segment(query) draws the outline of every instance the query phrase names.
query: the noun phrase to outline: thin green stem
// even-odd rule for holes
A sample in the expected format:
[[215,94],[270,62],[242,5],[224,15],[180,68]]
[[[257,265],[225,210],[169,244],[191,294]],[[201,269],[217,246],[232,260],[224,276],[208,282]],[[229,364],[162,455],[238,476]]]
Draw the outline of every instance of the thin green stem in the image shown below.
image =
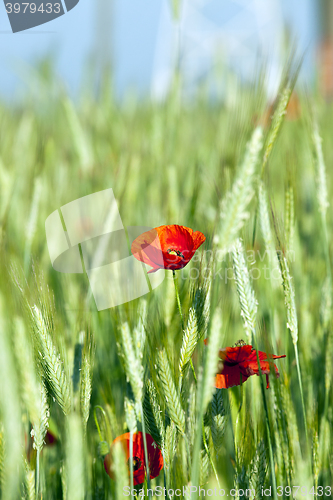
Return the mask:
[[181,318],[182,330],[184,330],[184,324],[183,317],[180,300],[179,293],[178,282],[175,270],[173,270],[173,278],[175,289],[177,304],[179,312]]
[[252,333],[252,343],[254,344],[256,353],[259,374],[261,391],[264,407],[265,412],[266,430],[268,442],[270,462],[271,468],[272,484],[273,494],[274,500],[278,500],[277,495],[276,483],[275,468],[273,452],[272,445],[270,424],[267,404],[263,379],[257,345],[257,342],[253,330]]
[[218,475],[216,470],[215,465],[212,459],[207,443],[205,433],[204,422],[202,419],[202,427],[203,443],[208,457],[212,467],[219,489],[220,489],[220,485]]
[[[330,282],[330,291],[331,293],[332,279],[331,264],[330,260],[329,249],[329,243],[328,232],[327,227],[326,214],[322,214],[321,218],[324,237],[324,247],[326,264],[328,277]],[[325,391],[324,416],[325,420],[327,418],[328,404],[329,390],[326,386]],[[307,432],[307,427],[305,423],[306,430]],[[330,332],[327,334],[330,335]],[[297,358],[298,360],[298,355]]]
[[297,345],[298,344],[294,343],[295,355],[297,370],[299,384],[301,397],[303,415],[305,431],[306,441],[306,445],[308,448],[308,440],[307,423],[305,407],[303,391],[301,376],[301,374],[299,362],[298,351]]
[[325,253],[325,257],[327,268],[327,270],[330,280],[332,275],[331,272],[331,267],[329,251],[329,242],[328,233],[327,229],[326,216],[322,215],[322,224],[324,236],[324,241],[325,245],[324,246]]
[[[174,269],[173,272],[173,277],[175,289],[177,305],[181,319],[182,331],[184,331],[184,323],[181,305],[180,299],[179,292],[177,277]],[[193,364],[192,359],[190,359],[190,364],[195,382],[197,384],[197,380]],[[180,386],[181,388],[181,383],[182,377],[180,379]]]
[[[164,498],[168,499],[169,498],[167,493],[165,492],[169,491],[167,489],[166,478],[165,467],[163,467],[164,484]],[[163,462],[165,459],[164,460],[164,455],[162,452],[163,458]]]
[[238,429],[238,425],[240,414],[243,404],[243,397],[244,393],[242,379],[242,374],[240,374],[240,405],[238,409],[237,414],[235,425],[234,441],[235,449],[235,456],[237,464],[238,462],[238,448],[237,441],[238,441],[237,437]]
[[149,493],[149,498],[151,498],[152,497],[151,492],[150,478],[149,461],[148,456],[147,445],[145,427],[145,423],[144,419],[142,403],[140,401],[141,421],[142,425],[143,441],[144,445],[145,463],[146,472],[147,480],[147,485]]
[[183,433],[182,436],[184,440],[187,454],[187,465],[189,468],[190,471],[189,463],[190,465],[190,450],[188,441],[187,437],[185,433]]
[[[180,299],[179,295],[179,291],[177,279],[175,271],[173,269],[173,277],[175,289],[176,297],[179,313],[181,318],[182,330],[184,330],[184,324],[182,311]],[[217,480],[219,486],[219,481],[215,466],[211,457],[206,441],[204,431],[204,422],[202,417],[203,439],[203,443],[205,448],[212,467]],[[192,359],[190,359],[190,364],[195,382],[197,385],[197,379]],[[190,456],[188,443],[185,434],[183,435],[187,450],[188,456]],[[180,377],[179,384],[180,390],[182,383],[182,377]]]
[[238,411],[238,413],[240,413],[243,403],[244,391],[243,387],[242,374],[240,374],[240,405]]
[[[202,425],[202,437],[204,446],[211,465],[219,487],[220,489],[220,485],[218,476],[215,465],[211,456],[207,443],[205,435],[204,424],[204,416],[202,413],[202,409],[200,412],[201,416],[200,417]],[[192,361],[191,359],[191,366],[192,368],[195,381],[197,384],[197,379]],[[188,444],[187,440],[185,435],[184,434],[184,439],[186,444],[188,456],[190,456]]]
[[103,408],[97,405],[97,406],[94,407],[94,413],[93,411],[95,423],[101,442],[102,440],[103,442],[103,438],[101,433],[100,428],[97,417],[96,410],[99,409],[102,413],[105,419],[106,417],[105,412]]
[[41,450],[37,449],[36,462],[36,500],[38,500],[39,494],[39,486],[40,462],[40,451]]
[[130,479],[131,495],[133,499],[132,492],[134,487],[133,476],[133,431],[130,431],[130,454],[129,458],[130,466]]

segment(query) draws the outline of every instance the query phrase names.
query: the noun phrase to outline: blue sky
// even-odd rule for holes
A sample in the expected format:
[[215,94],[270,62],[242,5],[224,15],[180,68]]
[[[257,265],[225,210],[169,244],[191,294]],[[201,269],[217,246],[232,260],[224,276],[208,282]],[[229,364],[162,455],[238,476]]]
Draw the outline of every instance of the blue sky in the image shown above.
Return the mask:
[[[129,87],[144,91],[163,89],[167,84],[177,42],[178,32],[171,17],[168,0],[81,0],[75,8],[61,17],[41,26],[24,32],[12,34],[4,4],[0,2],[0,94],[10,97],[15,96],[19,88],[25,88],[35,62],[50,53],[55,57],[57,71],[71,93],[75,93],[80,86],[85,62],[101,60],[112,54],[116,86],[118,93]],[[318,37],[318,15],[315,0],[302,0],[302,9],[298,0],[223,0],[184,0],[180,27],[183,62],[190,79],[208,71],[215,56],[220,51],[226,62],[232,60],[235,68],[247,73],[254,63],[254,54],[263,53],[273,67],[277,54],[281,26],[287,22],[301,50],[307,50],[305,69],[307,77],[311,74],[315,44]]]

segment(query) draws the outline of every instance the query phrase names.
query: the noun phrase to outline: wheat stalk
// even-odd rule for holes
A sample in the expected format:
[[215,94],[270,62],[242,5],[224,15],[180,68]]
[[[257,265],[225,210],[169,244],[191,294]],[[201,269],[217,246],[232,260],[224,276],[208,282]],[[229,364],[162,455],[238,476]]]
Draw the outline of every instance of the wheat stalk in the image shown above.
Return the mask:
[[143,358],[146,336],[145,325],[147,317],[147,304],[146,300],[141,300],[139,309],[137,314],[139,319],[137,324],[133,330],[133,341],[135,349],[137,359],[138,359],[142,362]]
[[80,389],[80,407],[83,425],[83,430],[85,434],[90,412],[90,403],[92,390],[91,367],[89,356],[85,355],[83,357],[81,372]]
[[223,438],[226,428],[227,421],[228,417],[228,406],[224,403],[224,399],[228,400],[227,393],[223,399],[223,393],[222,389],[216,389],[213,396],[211,405],[212,409],[211,414],[212,420],[211,429],[213,442],[217,457],[221,449],[223,442]]
[[[265,249],[267,253],[271,269],[272,276],[271,280],[274,286],[278,286],[282,282],[280,269],[279,264],[275,250],[273,236],[271,228],[267,198],[267,194],[263,182],[260,182],[259,185],[258,197],[259,201],[259,214],[260,226],[265,245]],[[273,277],[273,272],[277,271],[278,275],[277,277]]]
[[267,467],[266,458],[266,454],[265,445],[262,439],[258,444],[256,450],[255,455],[250,465],[249,480],[249,485],[250,489],[254,490],[258,495],[258,499],[264,498],[261,493],[264,485],[266,474]]
[[222,203],[221,210],[221,228],[214,240],[223,253],[228,253],[238,235],[239,231],[249,216],[247,208],[253,196],[254,192],[253,187],[259,155],[262,148],[263,137],[262,130],[259,126],[255,130],[247,146],[244,160],[242,164],[237,177],[231,189],[227,194]]
[[177,433],[175,422],[171,421],[170,425],[167,426],[165,433],[165,441],[164,454],[165,466],[168,476],[170,476],[171,468],[175,454],[176,450],[176,431]]
[[205,450],[200,450],[200,462],[199,479],[199,483],[200,485],[204,485],[207,481],[208,476],[210,467],[208,466],[210,465],[209,458]]
[[329,236],[326,216],[329,205],[328,199],[327,180],[326,170],[322,148],[322,140],[319,134],[318,126],[316,122],[314,122],[312,140],[313,138],[314,150],[314,158],[316,174],[316,178],[318,207],[321,218],[322,227],[324,235],[324,245],[327,271],[327,275],[324,287],[323,303],[321,309],[324,329],[326,329],[332,314],[332,281],[331,264],[329,246]]
[[322,148],[322,139],[319,134],[318,124],[314,121],[313,130],[314,158],[315,168],[316,172],[317,196],[319,211],[324,221],[326,221],[326,213],[329,206],[328,198],[327,181],[327,177],[325,163]]
[[287,246],[287,255],[289,256],[293,250],[294,230],[295,221],[294,206],[294,193],[291,185],[286,188],[285,195],[285,230]]
[[244,323],[244,327],[250,344],[251,341],[251,336],[255,331],[257,307],[258,303],[251,283],[248,268],[246,264],[243,245],[241,240],[238,239],[233,249],[233,266],[236,285],[241,308],[241,313]]
[[210,295],[211,281],[209,278],[205,286],[201,286],[196,290],[192,306],[190,307],[188,320],[186,328],[183,333],[182,345],[180,352],[179,370],[180,374],[180,384],[186,372],[187,367],[190,362],[196,346],[200,339],[206,334],[208,326],[210,313]]
[[34,326],[35,336],[39,354],[40,361],[43,368],[44,374],[52,389],[55,397],[65,415],[69,414],[71,406],[71,392],[69,383],[59,354],[54,344],[51,336],[48,330],[42,313],[38,307],[35,304],[31,309]]
[[320,316],[324,331],[327,331],[329,323],[331,319],[332,315],[332,305],[333,301],[332,296],[332,282],[331,277],[329,272],[324,282],[322,289],[322,296],[320,306]]
[[5,458],[6,460],[5,453],[4,431],[2,422],[0,420],[0,491],[2,491],[4,487],[5,473]]
[[156,389],[152,380],[148,379],[146,382],[146,386],[145,397],[143,403],[144,413],[146,425],[149,432],[160,447],[164,450],[164,444],[165,432],[164,425],[162,419],[162,411],[159,404],[158,399],[158,395]]
[[36,500],[35,485],[35,471],[30,469],[30,468],[27,462],[26,461],[25,479],[26,499],[27,500]]
[[44,439],[46,435],[49,425],[48,420],[50,415],[49,411],[49,407],[47,401],[47,392],[44,383],[41,383],[40,386],[39,414],[37,419],[33,421],[33,429],[30,434],[34,437],[34,441],[33,446],[39,452],[41,451],[44,445]]
[[[216,329],[211,329],[211,330],[208,336],[208,344],[205,353],[204,366],[199,368],[197,395],[197,406],[196,411],[197,419],[196,424],[195,439],[193,449],[193,457],[191,471],[191,481],[194,485],[200,473],[200,455],[201,441],[203,436],[202,431],[203,417],[214,392],[214,383],[218,358],[220,332]],[[213,463],[211,460],[211,464],[214,469],[215,476],[218,483],[218,477]]]
[[312,447],[312,454],[313,472],[315,491],[317,491],[319,475],[320,467],[319,445],[318,432],[317,428],[313,425]]
[[125,456],[123,448],[120,442],[116,442],[112,448],[112,456],[113,460],[112,469],[115,476],[115,491],[117,500],[123,499],[124,493],[123,487],[128,486],[128,470],[126,464]]
[[66,498],[69,500],[83,500],[85,497],[85,481],[83,440],[82,425],[81,420],[78,414],[72,413],[66,418],[66,482],[67,494]]
[[189,445],[192,449],[194,442],[196,427],[196,389],[195,384],[193,381],[190,387],[188,401],[188,406],[187,429],[187,433]]
[[281,126],[283,121],[293,88],[293,85],[287,84],[280,94],[279,100],[273,115],[271,125],[265,142],[263,159],[262,172],[267,162],[274,144],[276,140]]
[[126,396],[125,398],[124,405],[125,411],[125,415],[126,421],[129,431],[133,433],[137,432],[137,419],[135,409],[135,405],[134,401],[129,400]]
[[172,377],[170,367],[165,350],[164,349],[158,352],[158,358],[159,374],[162,384],[164,394],[166,399],[166,403],[170,417],[174,422],[177,426],[181,433],[184,434],[185,428],[185,417],[184,412],[182,408],[180,398],[176,389],[174,381]]
[[30,259],[32,242],[36,231],[37,222],[40,199],[42,192],[42,185],[41,178],[37,177],[34,182],[34,188],[31,206],[29,217],[26,228],[26,238],[24,254],[24,269],[27,274]]
[[132,338],[129,326],[127,322],[122,324],[120,329],[122,344],[122,353],[125,364],[125,370],[133,391],[137,404],[141,404],[143,393],[143,368],[141,363],[136,354],[136,350],[134,347]]
[[22,430],[21,423],[20,401],[18,387],[18,381],[14,358],[9,337],[10,327],[4,320],[3,296],[0,292],[0,399],[0,413],[3,426],[3,437],[1,440],[1,446],[5,445],[1,455],[6,458],[3,462],[2,477],[2,499],[10,499],[16,497],[20,482],[18,471],[20,469],[22,454],[20,438]]
[[27,409],[32,422],[36,422],[40,415],[40,382],[36,373],[35,367],[35,363],[31,346],[27,338],[24,323],[22,319],[17,316],[14,320],[13,337],[14,351],[17,362],[18,370],[20,374],[20,382],[22,389],[22,398]]

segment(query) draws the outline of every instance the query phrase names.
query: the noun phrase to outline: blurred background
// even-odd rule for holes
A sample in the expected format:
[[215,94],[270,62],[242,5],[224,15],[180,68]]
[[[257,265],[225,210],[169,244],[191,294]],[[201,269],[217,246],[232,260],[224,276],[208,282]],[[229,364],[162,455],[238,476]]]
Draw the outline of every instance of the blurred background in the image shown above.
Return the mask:
[[[45,219],[61,206],[93,193],[112,187],[124,226],[157,226],[163,224],[180,224],[205,233],[204,252],[212,250],[214,234],[227,247],[221,227],[227,219],[228,232],[242,237],[249,267],[257,261],[261,277],[252,279],[258,305],[258,338],[265,351],[288,355],[279,365],[281,375],[278,385],[267,392],[277,469],[277,484],[284,485],[333,485],[333,361],[333,293],[331,259],[333,252],[332,172],[333,62],[333,1],[324,0],[80,0],[77,6],[60,18],[29,31],[12,34],[4,3],[0,3],[0,380],[7,380],[0,384],[0,488],[3,499],[22,498],[35,500],[34,485],[45,500],[123,499],[123,492],[108,478],[103,465],[103,442],[108,444],[130,426],[125,396],[132,400],[130,384],[145,369],[145,387],[151,379],[158,390],[159,405],[164,409],[166,398],[157,375],[157,352],[165,347],[176,384],[183,338],[172,276],[145,298],[99,313],[91,297],[87,275],[59,273],[52,267],[45,237]],[[218,473],[228,489],[249,480],[268,484],[270,476],[265,477],[266,420],[258,379],[246,383],[244,391],[233,390],[233,417],[218,455]],[[220,346],[232,345],[245,334],[235,281],[226,278],[232,264],[227,258],[214,267],[210,320],[220,335]],[[27,438],[36,419],[35,394],[39,399],[41,378],[47,381],[50,421],[56,440],[54,447],[44,451],[39,466]],[[275,232],[280,247],[291,253],[290,272],[295,289],[295,306],[286,301],[282,289],[265,276],[266,263],[276,269]],[[190,318],[202,280],[190,272],[198,266],[205,271],[206,254],[200,251],[178,278],[184,318]],[[170,484],[188,484],[184,446],[179,445],[176,458],[171,421],[165,411],[162,425],[167,438]],[[120,325],[128,322],[132,332],[139,332],[143,307],[148,315],[141,332],[147,332],[146,348],[139,365],[123,362],[125,354],[138,351],[119,344]],[[256,125],[263,129],[263,147],[258,162],[254,153],[244,154]],[[179,397],[192,421],[199,395],[188,396],[188,385]],[[291,306],[298,316],[299,338],[291,337],[286,326]],[[210,474],[208,455],[198,448],[201,464],[201,485]],[[100,434],[92,413],[97,407],[108,415]],[[202,366],[204,347],[202,341],[192,358],[196,368]],[[199,340],[200,315],[192,337]],[[45,404],[37,419],[48,418]],[[42,355],[42,341],[52,357]],[[300,370],[296,369],[298,341]],[[244,394],[246,402],[236,418]],[[191,440],[195,427],[188,424]],[[128,377],[129,365],[137,370]],[[260,460],[263,475],[256,472]]]
[[123,96],[128,89],[140,95],[150,95],[159,98],[164,96],[169,86],[174,68],[180,67],[188,92],[209,75],[211,92],[224,92],[217,77],[227,68],[229,77],[233,74],[250,81],[264,65],[267,78],[266,86],[268,94],[275,95],[283,60],[292,42],[304,56],[300,81],[308,85],[316,84],[315,70],[319,69],[320,80],[328,93],[332,93],[333,77],[331,78],[333,53],[331,41],[332,29],[332,2],[326,0],[225,0],[221,9],[221,0],[182,0],[179,4],[173,0],[80,0],[79,4],[72,10],[54,21],[24,32],[12,34],[4,5],[0,3],[0,93],[8,99],[13,98],[20,91],[33,84],[33,75],[36,68],[48,56],[72,97],[76,95],[83,83],[97,79],[100,69],[108,65],[112,68],[116,95]]

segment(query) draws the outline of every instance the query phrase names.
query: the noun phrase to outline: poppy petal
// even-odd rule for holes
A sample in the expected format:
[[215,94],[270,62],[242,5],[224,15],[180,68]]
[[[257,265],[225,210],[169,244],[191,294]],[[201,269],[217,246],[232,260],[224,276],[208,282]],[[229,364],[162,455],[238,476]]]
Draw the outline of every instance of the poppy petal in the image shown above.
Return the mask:
[[230,364],[238,364],[246,360],[249,356],[252,350],[252,346],[250,345],[243,345],[245,346],[233,347],[228,347],[224,349],[220,349],[219,352],[219,357],[227,363]]
[[[251,375],[260,373],[259,372],[256,353],[254,349],[246,361],[242,363],[242,370],[247,374]],[[270,366],[269,359],[274,360],[272,359],[277,359],[286,357],[286,355],[282,355],[278,356],[269,354],[269,355],[262,351],[258,351],[259,358],[261,370],[264,373],[270,373]],[[278,373],[278,369],[274,364],[276,373]]]
[[215,382],[215,388],[227,388],[240,385],[247,380],[248,376],[242,374],[238,365],[230,366],[224,365],[222,372],[216,375]]
[[195,231],[193,234],[193,241],[194,249],[196,250],[205,242],[206,238],[204,235],[204,234],[199,231]]
[[188,249],[192,250],[193,246],[193,241],[192,236],[193,230],[184,226],[174,225],[168,225],[155,228],[158,234],[161,244],[162,251],[167,251],[168,247],[173,246],[179,247],[180,252],[182,250]]
[[[228,347],[219,350],[220,364],[215,381],[215,386],[218,388],[227,388],[239,385],[253,375],[259,375],[258,363],[256,350],[250,345],[245,344],[235,347]],[[262,351],[258,351],[258,355],[260,364],[261,372],[267,376],[267,386],[269,389],[269,382],[268,377],[272,363],[271,360],[286,357],[285,355],[278,355],[268,354]],[[276,376],[279,377],[278,367],[274,363],[274,368]],[[207,346],[208,339],[205,339],[204,342]]]
[[191,228],[177,225],[164,225],[155,228],[142,234],[133,241],[131,249],[133,254],[136,258],[152,267],[147,273],[151,273],[163,268],[171,270],[181,269],[186,266],[193,256],[196,250],[205,240],[205,236],[198,231],[194,232]]
[[164,267],[164,261],[158,234],[156,230],[152,229],[143,233],[136,238],[133,242],[131,246],[131,251],[134,257],[138,260],[152,267],[156,270]]
[[[134,485],[138,485],[144,482],[146,472],[145,461],[144,445],[142,432],[133,433],[133,460],[136,460],[137,467],[133,472],[133,479]],[[158,476],[163,466],[163,457],[160,450],[150,435],[146,434],[147,447],[150,478],[152,479]],[[119,436],[113,441],[110,452],[104,459],[104,466],[106,471],[111,478],[114,478],[112,467],[112,447],[115,443],[120,442],[124,448],[125,456],[127,461],[129,460],[130,438],[130,433],[126,433],[120,436]]]
[[[268,354],[264,352],[260,351],[258,351],[259,360],[262,361],[262,360],[273,359],[277,359],[286,357],[286,355],[280,355]],[[253,360],[257,360],[256,351],[257,350],[253,349],[248,359],[249,361]]]

